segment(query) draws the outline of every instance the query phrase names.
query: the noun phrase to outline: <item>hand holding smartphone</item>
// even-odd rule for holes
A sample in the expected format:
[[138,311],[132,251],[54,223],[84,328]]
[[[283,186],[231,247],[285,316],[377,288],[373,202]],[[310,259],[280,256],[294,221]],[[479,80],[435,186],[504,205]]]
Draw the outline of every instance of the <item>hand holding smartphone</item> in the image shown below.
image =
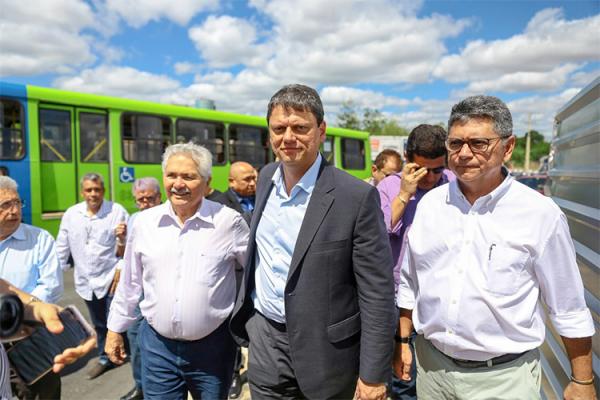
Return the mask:
[[89,344],[89,338],[96,335],[94,331],[80,313],[75,306],[68,306],[58,314],[64,329],[60,334],[53,334],[44,327],[40,327],[26,338],[15,343],[7,352],[10,361],[26,384],[31,385],[52,370],[57,355],[62,355],[68,349],[76,348],[85,343]]

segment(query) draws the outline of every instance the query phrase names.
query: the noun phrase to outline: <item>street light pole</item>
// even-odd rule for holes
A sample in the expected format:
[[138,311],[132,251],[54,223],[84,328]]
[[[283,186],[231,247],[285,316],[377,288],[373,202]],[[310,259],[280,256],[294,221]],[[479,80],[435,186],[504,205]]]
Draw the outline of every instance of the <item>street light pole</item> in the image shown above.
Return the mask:
[[529,172],[530,170],[530,157],[531,135],[530,136],[531,129],[531,113],[529,113],[528,116],[528,130],[526,134],[526,140],[525,155],[524,168],[525,172]]

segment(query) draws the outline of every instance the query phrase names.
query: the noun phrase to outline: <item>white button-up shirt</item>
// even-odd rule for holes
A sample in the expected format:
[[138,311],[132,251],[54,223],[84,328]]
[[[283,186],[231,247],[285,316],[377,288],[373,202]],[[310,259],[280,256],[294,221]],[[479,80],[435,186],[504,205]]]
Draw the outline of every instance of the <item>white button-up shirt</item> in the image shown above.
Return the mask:
[[585,337],[594,335],[593,321],[584,299],[584,289],[576,262],[575,253],[565,216],[553,201],[507,176],[501,185],[489,194],[478,199],[472,205],[465,199],[456,181],[432,190],[419,203],[414,221],[408,236],[408,251],[404,261],[402,277],[397,302],[399,307],[412,309],[415,329],[433,343],[436,348],[454,358],[482,361],[507,353],[520,353],[540,346],[545,337],[543,302],[547,305],[550,319],[560,335],[567,337]]
[[68,258],[71,253],[75,264],[74,275],[76,292],[85,300],[92,300],[93,294],[98,298],[102,298],[106,295],[114,276],[114,272],[118,259],[116,255],[116,237],[114,232],[116,227],[119,223],[127,221],[128,217],[127,211],[119,204],[104,200],[96,215],[91,216],[87,214],[87,206],[85,202],[81,202],[67,209],[62,219],[56,242],[57,253],[63,269],[68,268]]
[[170,202],[152,208],[139,213],[128,236],[121,279],[111,306],[107,328],[115,332],[124,332],[136,319],[135,308],[143,290],[144,298],[140,303],[141,312],[151,326],[163,337],[180,340],[198,340],[210,334],[226,320],[232,311],[235,299],[235,262],[245,266],[249,230],[248,226],[239,213],[218,203],[203,199],[198,211],[181,226]]

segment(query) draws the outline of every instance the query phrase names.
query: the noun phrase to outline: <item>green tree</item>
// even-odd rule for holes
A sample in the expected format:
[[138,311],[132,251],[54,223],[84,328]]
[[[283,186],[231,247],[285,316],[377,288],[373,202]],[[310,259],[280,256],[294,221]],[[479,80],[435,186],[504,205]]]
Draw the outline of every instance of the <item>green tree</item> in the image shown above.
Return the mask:
[[337,117],[337,126],[343,128],[359,130],[361,129],[361,123],[357,113],[355,104],[350,100],[342,103],[341,110]]
[[[549,154],[550,147],[550,143],[546,141],[543,135],[537,131],[531,129],[530,133],[531,137],[530,150],[530,160],[534,162],[539,160],[542,157]],[[517,137],[515,148],[512,155],[512,160],[516,166],[522,167],[524,165],[526,142],[526,134],[521,137]]]
[[382,130],[385,123],[385,118],[382,113],[382,112],[376,109],[365,108],[363,112],[362,129],[372,134],[379,134]]
[[388,136],[408,136],[409,132],[407,129],[399,125],[397,121],[393,119],[387,119],[384,124],[382,130],[377,134]]

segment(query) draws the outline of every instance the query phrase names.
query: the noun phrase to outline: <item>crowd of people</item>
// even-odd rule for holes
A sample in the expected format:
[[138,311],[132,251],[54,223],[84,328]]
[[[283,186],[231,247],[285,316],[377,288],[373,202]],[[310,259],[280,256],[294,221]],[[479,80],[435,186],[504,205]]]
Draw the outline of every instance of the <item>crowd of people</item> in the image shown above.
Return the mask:
[[[247,376],[252,399],[430,399],[540,399],[541,376],[539,347],[545,338],[544,306],[567,351],[572,377],[564,392],[565,399],[595,399],[591,346],[594,324],[588,309],[565,216],[551,200],[513,180],[505,167],[515,147],[510,110],[494,96],[470,96],[452,107],[447,132],[443,127],[423,124],[411,130],[403,157],[392,149],[377,155],[367,184],[328,163],[318,151],[326,136],[323,105],[316,90],[303,85],[286,85],[271,97],[267,110],[270,144],[278,160],[257,172],[248,162],[231,164],[228,189],[224,194],[210,187],[212,155],[206,148],[192,143],[171,145],[164,151],[162,167],[165,203],[157,179],[144,177],[133,182],[132,193],[139,211],[130,216],[121,205],[104,199],[103,177],[91,172],[81,179],[82,202],[66,210],[55,242],[47,232],[21,222],[21,204],[15,181],[0,176],[0,276],[20,290],[26,307],[53,307],[63,290],[62,271],[74,266],[75,290],[85,301],[98,340],[98,361],[87,373],[91,380],[130,358],[135,385],[122,399],[185,399],[189,391],[193,398],[211,399],[238,398],[241,390],[242,347],[248,347]],[[20,398],[60,398],[60,377],[51,372],[34,385],[20,385],[16,393]],[[59,357],[55,370],[90,350],[87,344]],[[6,373],[0,373],[0,397],[10,397]]]

